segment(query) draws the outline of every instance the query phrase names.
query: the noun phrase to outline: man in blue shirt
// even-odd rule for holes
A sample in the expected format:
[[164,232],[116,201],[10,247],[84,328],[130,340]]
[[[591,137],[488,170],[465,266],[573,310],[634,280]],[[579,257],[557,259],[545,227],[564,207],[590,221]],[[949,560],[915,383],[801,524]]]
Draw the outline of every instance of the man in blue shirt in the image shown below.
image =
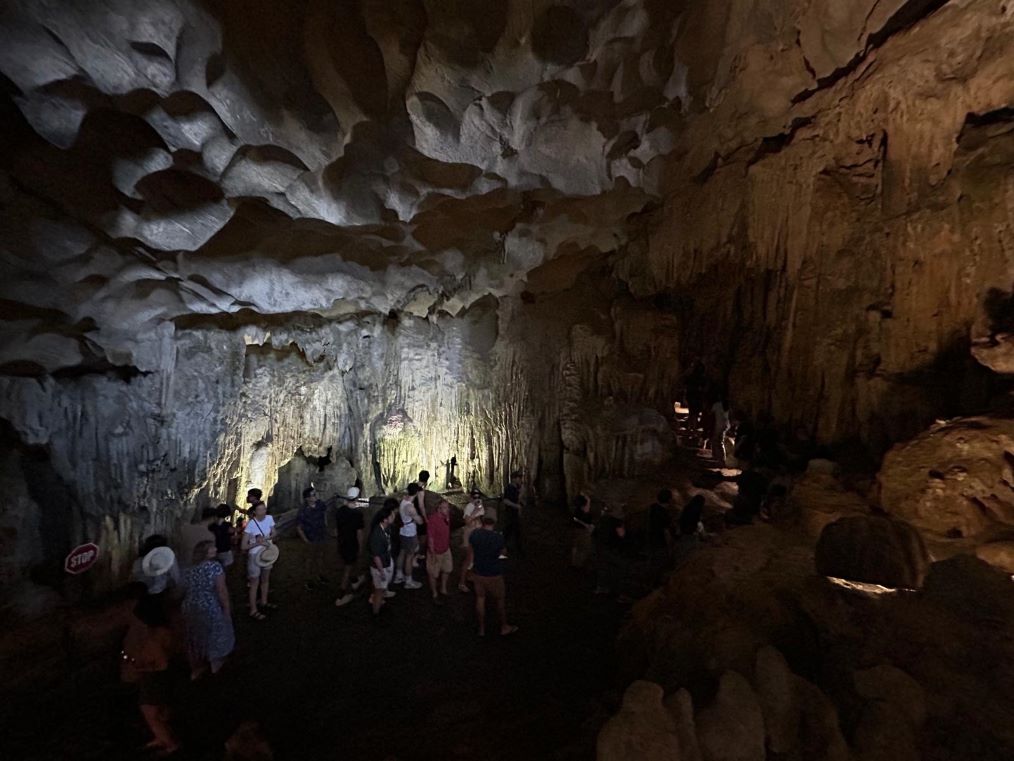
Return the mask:
[[476,597],[476,609],[479,625],[479,637],[485,636],[486,597],[490,597],[496,605],[499,617],[501,636],[507,636],[516,632],[518,627],[508,624],[505,605],[505,588],[503,576],[503,563],[501,557],[505,547],[504,537],[493,530],[496,521],[491,517],[485,516],[479,529],[474,530],[469,538],[468,556],[465,565],[471,564]]
[[307,487],[303,492],[303,504],[300,508],[297,520],[297,532],[301,539],[307,546],[306,548],[304,569],[307,575],[306,589],[313,589],[316,582],[326,583],[327,579],[323,572],[327,554],[326,509],[325,503],[317,499],[314,487]]

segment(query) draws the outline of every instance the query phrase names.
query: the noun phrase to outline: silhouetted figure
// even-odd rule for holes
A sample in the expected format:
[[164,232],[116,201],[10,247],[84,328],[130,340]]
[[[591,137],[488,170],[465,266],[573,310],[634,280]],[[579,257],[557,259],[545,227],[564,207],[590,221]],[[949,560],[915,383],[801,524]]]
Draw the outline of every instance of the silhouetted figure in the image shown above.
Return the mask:
[[689,412],[687,420],[687,431],[694,446],[698,446],[700,441],[700,427],[707,384],[707,376],[704,364],[700,359],[695,359],[684,380],[685,395]]
[[727,399],[723,394],[713,404],[711,408],[712,418],[712,427],[710,444],[712,456],[721,467],[725,467],[727,455],[725,440],[731,426],[730,407]]
[[595,528],[595,524],[591,511],[591,500],[587,494],[580,494],[574,499],[573,530],[573,539],[571,553],[571,565],[576,568],[583,568],[592,554],[593,548],[592,536]]
[[523,541],[521,519],[524,504],[521,497],[521,489],[523,481],[523,472],[516,471],[511,474],[511,480],[505,487],[503,497],[504,508],[503,513],[503,533],[507,548],[523,557]]

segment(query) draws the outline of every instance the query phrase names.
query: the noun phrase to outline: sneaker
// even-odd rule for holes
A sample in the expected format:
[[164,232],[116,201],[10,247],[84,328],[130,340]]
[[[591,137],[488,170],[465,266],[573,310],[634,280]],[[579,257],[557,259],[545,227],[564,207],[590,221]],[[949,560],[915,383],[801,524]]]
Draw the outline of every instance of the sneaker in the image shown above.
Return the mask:
[[339,598],[335,601],[335,607],[341,607],[347,604],[353,600],[354,596],[350,593],[349,593]]
[[400,584],[405,583],[405,576],[400,572],[395,575],[393,582],[395,584]]
[[359,587],[363,584],[365,580],[365,576],[359,576],[351,585],[351,589],[354,591],[358,591]]
[[396,592],[389,590],[385,590],[384,594],[384,598],[388,599],[392,598],[396,596]]
[[405,589],[417,589],[422,588],[422,584],[411,579],[410,579],[405,582]]

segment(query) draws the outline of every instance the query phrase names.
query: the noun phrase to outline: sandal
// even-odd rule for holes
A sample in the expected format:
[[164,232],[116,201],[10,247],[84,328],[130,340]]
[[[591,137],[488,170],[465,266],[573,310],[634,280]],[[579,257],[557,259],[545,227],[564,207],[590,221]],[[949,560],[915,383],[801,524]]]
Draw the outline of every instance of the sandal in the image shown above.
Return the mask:
[[278,605],[271,603],[264,603],[259,605],[260,610],[278,610]]
[[512,635],[518,631],[518,626],[514,625],[509,627],[508,627],[506,631],[501,631],[501,637],[507,637]]
[[249,617],[255,620],[260,621],[266,620],[268,616],[266,616],[258,610],[249,612]]

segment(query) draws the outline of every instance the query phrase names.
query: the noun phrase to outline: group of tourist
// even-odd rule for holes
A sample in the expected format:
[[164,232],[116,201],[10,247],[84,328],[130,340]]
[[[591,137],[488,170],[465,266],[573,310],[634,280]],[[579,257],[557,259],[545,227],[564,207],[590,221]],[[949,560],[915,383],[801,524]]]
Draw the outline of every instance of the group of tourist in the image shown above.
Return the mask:
[[[230,524],[236,511],[227,505],[203,509],[199,521],[182,527],[176,553],[163,535],[146,537],[132,569],[132,580],[139,585],[139,595],[121,655],[122,678],[137,683],[142,715],[154,738],[147,747],[167,755],[180,747],[168,720],[169,665],[175,648],[176,632],[182,628],[192,681],[219,672],[235,645],[231,600],[226,583],[227,569],[234,565],[237,550],[245,555],[248,617],[261,622],[278,607],[270,601],[271,572],[280,555],[275,518],[269,514],[260,488],[247,491],[248,509]],[[365,581],[367,564],[373,586],[368,599],[374,616],[379,617],[386,601],[395,596],[394,584],[413,591],[425,586],[415,579],[418,561],[422,558],[433,603],[443,605],[454,570],[450,502],[428,490],[429,473],[424,470],[399,498],[389,497],[373,516],[367,533],[358,484],[327,503],[318,499],[315,487],[304,488],[295,533],[306,545],[302,565],[307,590],[328,582],[327,570],[335,563],[327,542],[330,532],[337,538],[337,556],[341,573],[335,607],[348,605]],[[509,636],[518,630],[507,620],[504,575],[507,527],[518,552],[521,546],[521,472],[515,472],[505,492],[505,533],[496,532],[496,518],[487,513],[482,493],[474,488],[463,511],[462,557],[457,578],[459,592],[474,590],[479,637],[487,634],[487,602],[496,608],[500,635]],[[334,530],[328,531],[328,516],[333,513]]]

